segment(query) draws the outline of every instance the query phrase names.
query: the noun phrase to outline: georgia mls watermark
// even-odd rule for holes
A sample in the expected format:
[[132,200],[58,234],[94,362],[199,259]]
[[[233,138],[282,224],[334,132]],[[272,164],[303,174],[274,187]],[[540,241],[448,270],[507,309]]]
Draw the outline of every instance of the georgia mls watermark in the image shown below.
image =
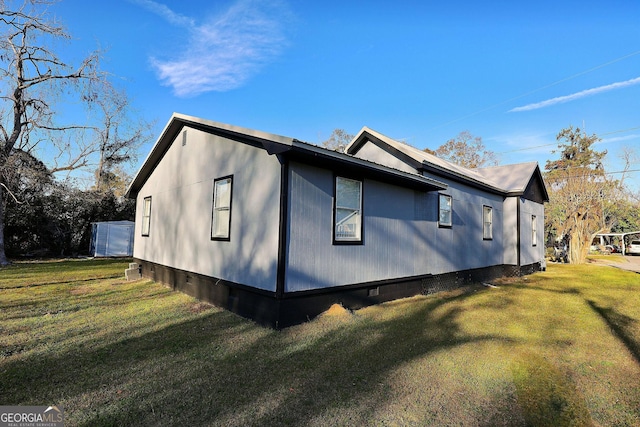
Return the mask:
[[64,427],[64,412],[62,407],[54,406],[0,406],[0,427]]

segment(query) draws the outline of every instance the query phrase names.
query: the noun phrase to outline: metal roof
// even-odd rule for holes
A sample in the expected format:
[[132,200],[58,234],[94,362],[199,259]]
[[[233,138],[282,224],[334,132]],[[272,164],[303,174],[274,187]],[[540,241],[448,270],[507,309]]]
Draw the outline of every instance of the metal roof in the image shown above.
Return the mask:
[[240,127],[181,114],[174,113],[129,186],[126,193],[126,197],[134,197],[146,181],[178,135],[184,126],[186,126],[265,149],[269,154],[286,156],[290,159],[323,167],[339,168],[347,168],[350,172],[359,173],[372,178],[413,188],[418,188],[429,191],[434,191],[446,189],[447,185],[434,179],[422,175],[402,171],[304,142],[288,137],[273,134],[257,130]]
[[472,185],[481,187],[491,191],[507,195],[520,195],[524,193],[533,177],[537,176],[541,181],[545,200],[548,201],[548,195],[537,163],[533,162],[482,168],[472,169],[461,166],[437,157],[431,154],[409,145],[395,140],[367,127],[364,127],[347,147],[345,152],[355,155],[360,148],[369,140],[375,140],[389,146],[394,152],[403,154],[417,170],[421,170],[457,180]]

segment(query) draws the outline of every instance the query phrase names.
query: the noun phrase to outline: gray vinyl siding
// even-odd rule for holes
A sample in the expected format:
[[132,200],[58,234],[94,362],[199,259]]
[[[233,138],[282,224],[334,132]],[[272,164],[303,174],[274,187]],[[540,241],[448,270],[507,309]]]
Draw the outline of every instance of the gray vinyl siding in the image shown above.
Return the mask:
[[[363,245],[333,245],[332,240],[332,221],[334,172],[327,170],[292,162],[289,169],[289,227],[287,237],[287,270],[285,291],[289,292],[316,289],[426,274],[437,274],[502,264],[503,254],[501,249],[503,212],[502,197],[483,194],[479,191],[451,183],[446,193],[453,197],[453,227],[439,228],[437,222],[437,193],[425,193],[365,179],[363,183]],[[493,240],[482,240],[482,205],[491,205],[494,209]]]
[[518,206],[518,201],[521,197],[507,197],[503,204],[504,215],[503,216],[503,229],[512,231],[504,233],[503,247],[504,255],[504,259],[503,263],[506,265],[518,265],[518,223],[518,216],[517,212]]
[[[186,145],[182,146],[181,132],[137,194],[136,235],[133,257],[167,266],[272,291],[276,288],[280,186],[280,165],[276,157],[268,155],[265,150],[193,129],[187,129]],[[211,225],[214,179],[233,175],[230,241],[211,241]],[[149,237],[140,237],[143,198],[152,196],[150,230]]]
[[[452,196],[452,227],[439,227],[435,224],[435,239],[439,244],[439,249],[430,255],[434,269],[428,273],[439,274],[504,264],[503,242],[504,238],[503,225],[504,213],[503,198],[456,182],[441,179],[449,188],[441,193]],[[493,208],[493,215],[492,240],[483,239],[483,206],[489,206]]]
[[[544,205],[523,198],[519,198],[520,207],[521,253],[521,265],[527,265],[542,261],[545,257],[544,222]],[[532,236],[532,231],[531,216],[534,215],[537,217],[537,245],[533,247]]]
[[398,158],[390,154],[372,142],[369,141],[359,149],[355,156],[372,162],[410,173],[416,173],[416,169]]
[[[454,225],[451,229],[443,228],[437,229],[435,237],[444,247],[442,251],[433,253],[430,259],[435,271],[442,273],[459,270],[500,264],[511,265],[518,265],[518,215],[517,210],[520,197],[503,197],[477,189],[434,174],[424,173],[429,177],[445,183],[450,187],[442,194],[450,194],[453,198],[453,217]],[[543,230],[544,226],[544,204],[529,201],[523,212],[521,207],[521,234],[520,245],[522,266],[544,260]],[[355,155],[362,158],[412,173],[418,172],[411,165],[392,155],[371,142],[366,142]],[[475,239],[475,232],[469,231],[478,227],[482,233],[482,205],[492,206],[494,218],[493,239],[482,242],[478,245]],[[538,230],[538,245],[532,248],[531,241],[530,216],[537,213],[539,217]]]

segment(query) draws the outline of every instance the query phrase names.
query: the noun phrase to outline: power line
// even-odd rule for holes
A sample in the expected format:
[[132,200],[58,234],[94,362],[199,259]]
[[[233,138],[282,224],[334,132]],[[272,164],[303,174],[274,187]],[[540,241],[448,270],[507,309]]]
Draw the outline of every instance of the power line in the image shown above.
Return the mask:
[[[610,172],[601,171],[576,175],[571,175],[561,176],[557,178],[547,178],[550,180],[565,180],[571,178],[581,178],[594,176],[611,175],[616,174],[620,174],[632,172],[640,172],[640,169],[631,169],[627,170],[623,170]],[[566,168],[560,170],[569,170],[575,168]]]
[[633,127],[635,128],[630,128],[621,130],[613,131],[606,133],[601,134],[601,136],[609,135],[612,134],[625,132],[633,130],[637,130],[640,129],[640,127]]
[[511,150],[499,152],[496,154],[503,154],[515,152],[531,150],[550,146],[558,146],[557,142],[555,143],[545,144],[541,145],[528,147]]
[[[498,152],[495,154],[503,154],[515,152],[531,150],[541,148],[552,146],[556,146],[559,144],[556,142],[552,143],[522,148],[505,151]],[[618,133],[622,133],[634,130],[639,130],[640,127],[629,128],[620,130],[612,131],[605,133],[600,134],[599,136],[604,136]]]
[[611,172],[604,172],[604,174],[618,174],[630,172],[640,172],[640,169],[630,169],[628,170],[617,171]]

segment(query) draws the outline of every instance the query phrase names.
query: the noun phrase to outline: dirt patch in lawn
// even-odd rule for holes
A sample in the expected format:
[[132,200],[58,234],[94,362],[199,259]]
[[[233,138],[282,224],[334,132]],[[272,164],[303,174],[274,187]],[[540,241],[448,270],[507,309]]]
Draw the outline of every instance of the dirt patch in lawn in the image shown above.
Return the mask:
[[210,304],[203,302],[197,302],[192,304],[189,308],[190,312],[195,314],[212,309],[214,306]]
[[328,310],[321,314],[322,317],[341,318],[346,319],[352,317],[352,312],[343,307],[341,304],[333,304]]

